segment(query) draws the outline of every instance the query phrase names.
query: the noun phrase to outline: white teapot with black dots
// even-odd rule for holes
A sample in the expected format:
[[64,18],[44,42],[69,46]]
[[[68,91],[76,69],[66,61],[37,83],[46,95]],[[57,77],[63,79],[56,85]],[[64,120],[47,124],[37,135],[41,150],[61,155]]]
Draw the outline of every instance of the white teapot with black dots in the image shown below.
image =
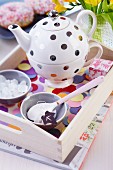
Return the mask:
[[[86,61],[87,55],[90,50],[90,48],[94,47],[98,47],[98,52],[96,56],[94,57],[99,58],[100,58],[102,54],[103,51],[101,45],[95,42],[89,42],[96,28],[96,17],[94,13],[92,11],[86,10],[81,11],[78,15],[76,19],[76,23],[75,23],[70,19],[67,17],[63,16],[59,16],[57,12],[53,10],[53,11],[50,12],[48,17],[41,20],[33,26],[29,33],[24,32],[19,26],[15,24],[9,26],[9,30],[13,32],[17,40],[20,45],[25,51],[28,57],[28,59],[31,65],[39,75],[43,76],[47,80],[48,86],[56,87],[58,88],[62,88],[68,86],[73,83],[73,78],[79,71],[84,65]],[[82,17],[87,14],[87,15],[91,15],[93,22],[92,27],[89,32],[87,36],[80,27],[79,24],[82,20]]]

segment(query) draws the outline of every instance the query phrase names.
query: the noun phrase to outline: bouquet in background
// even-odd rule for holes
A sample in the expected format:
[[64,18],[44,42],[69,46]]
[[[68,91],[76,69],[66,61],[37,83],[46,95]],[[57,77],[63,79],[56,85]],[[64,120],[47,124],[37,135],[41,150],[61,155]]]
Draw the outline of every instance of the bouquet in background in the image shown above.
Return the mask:
[[[64,4],[63,6],[59,1],[60,0],[51,0],[56,4],[55,9],[55,10],[59,12],[60,13],[64,13],[69,10],[71,10],[77,6],[81,5],[84,8],[82,9],[87,9],[93,11],[96,15],[98,19],[99,16],[99,18],[101,17],[111,25],[111,26],[113,30],[113,0],[64,0],[65,3]],[[69,6],[67,8],[67,5],[64,5],[68,3]]]

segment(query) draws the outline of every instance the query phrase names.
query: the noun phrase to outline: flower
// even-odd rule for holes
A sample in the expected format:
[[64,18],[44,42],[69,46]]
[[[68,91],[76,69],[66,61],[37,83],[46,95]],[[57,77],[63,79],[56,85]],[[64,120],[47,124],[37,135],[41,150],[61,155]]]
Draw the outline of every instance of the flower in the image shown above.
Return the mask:
[[93,6],[97,6],[101,1],[102,0],[85,0],[84,2],[87,4],[89,4]]
[[[75,7],[79,5],[80,5],[85,9],[87,9],[92,11],[96,14],[97,18],[99,15],[99,17],[101,16],[105,21],[109,22],[109,23],[112,27],[113,30],[113,0],[62,0],[64,1],[64,5],[59,2],[61,0],[51,0],[56,4],[55,9],[56,11],[60,13],[63,13],[69,10],[71,10]],[[69,6],[68,8],[67,5],[65,7],[65,3],[67,4],[68,2]]]
[[113,0],[110,0],[110,4],[113,4]]
[[64,12],[68,9],[63,6],[61,5],[56,5],[55,10],[60,13],[63,12]]
[[61,13],[66,11],[68,9],[62,5],[59,1],[60,0],[52,0],[54,4],[55,3],[56,4],[55,9],[58,13]]
[[76,2],[76,0],[64,0],[64,2]]

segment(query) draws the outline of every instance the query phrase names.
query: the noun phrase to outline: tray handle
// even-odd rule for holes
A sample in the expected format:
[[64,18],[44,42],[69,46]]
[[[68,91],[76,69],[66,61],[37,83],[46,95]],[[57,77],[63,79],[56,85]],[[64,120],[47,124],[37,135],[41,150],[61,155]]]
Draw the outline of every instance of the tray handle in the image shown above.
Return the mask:
[[[21,134],[22,132],[29,131],[27,130],[33,128],[34,125],[33,125],[28,121],[16,116],[10,114],[6,112],[0,110],[0,121],[5,122],[3,123],[7,123],[13,126],[5,126],[4,124],[0,124],[0,128],[3,130],[9,131],[14,133],[14,132],[18,134]],[[12,127],[16,126],[15,127],[15,128]]]
[[[36,136],[37,137],[43,136],[44,137],[49,136],[49,138],[56,140],[56,138],[39,127],[35,125],[26,119],[21,118],[13,115],[11,114],[0,110],[0,121],[7,123],[13,126],[12,127],[12,129],[9,125],[9,127],[2,124],[0,124],[0,134],[3,133],[4,130],[4,133],[9,133],[9,131],[11,135],[11,132],[14,137],[14,135],[19,136],[15,134],[18,134],[24,136],[27,134]],[[18,127],[16,129],[14,128],[13,127],[14,126]]]

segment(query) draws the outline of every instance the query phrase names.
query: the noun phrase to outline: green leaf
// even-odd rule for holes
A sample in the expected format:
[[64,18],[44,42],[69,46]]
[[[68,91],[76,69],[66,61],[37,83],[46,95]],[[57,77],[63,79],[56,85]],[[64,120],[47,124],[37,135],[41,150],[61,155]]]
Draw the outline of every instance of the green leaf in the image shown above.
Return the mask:
[[98,4],[97,6],[93,6],[92,9],[94,10],[92,10],[96,15],[97,13]]
[[86,9],[93,11],[92,10],[92,5],[86,3],[85,6],[86,4]]
[[109,21],[110,26],[111,24],[112,30],[113,28],[113,13],[102,13],[101,15],[108,23]]
[[86,6],[86,2],[85,4],[84,0],[78,0],[78,2],[80,2],[83,8],[86,9],[87,9]]
[[112,11],[113,13],[113,4],[110,4],[109,7],[109,11]]
[[97,14],[103,13],[102,12],[102,8],[103,0],[98,4],[97,10]]
[[102,7],[102,9],[105,11],[103,12],[108,12],[109,8],[109,6],[107,0],[103,0]]
[[107,0],[107,3],[110,4],[110,0]]
[[113,24],[113,12],[109,12],[111,13],[108,13],[109,16]]

